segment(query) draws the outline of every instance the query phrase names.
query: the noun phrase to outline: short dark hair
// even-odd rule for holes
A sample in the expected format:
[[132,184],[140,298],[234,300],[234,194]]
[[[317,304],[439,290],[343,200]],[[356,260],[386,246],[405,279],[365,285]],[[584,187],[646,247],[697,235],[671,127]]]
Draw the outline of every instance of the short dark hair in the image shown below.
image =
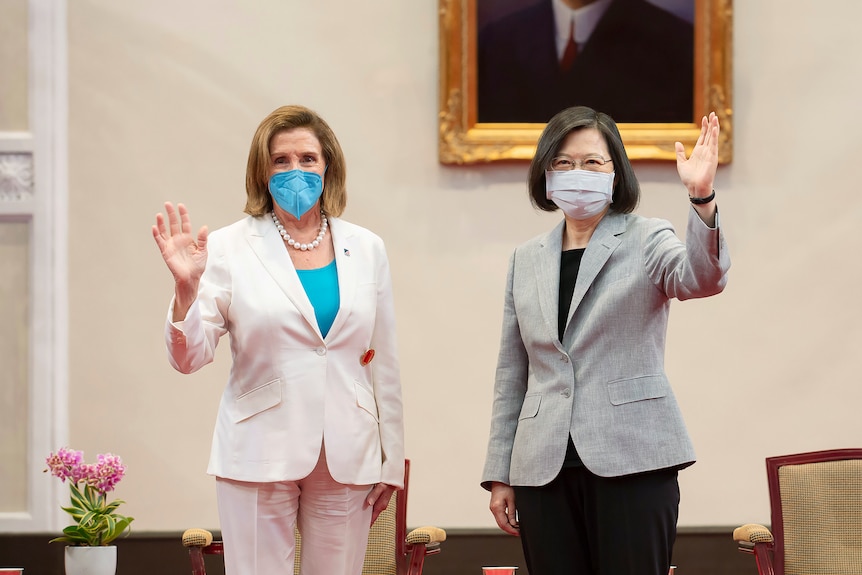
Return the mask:
[[545,171],[549,169],[553,158],[557,155],[564,139],[573,131],[588,128],[595,128],[602,134],[610,152],[615,174],[613,196],[613,202],[610,207],[612,211],[623,213],[632,213],[639,203],[640,189],[627,155],[617,126],[611,117],[586,106],[575,106],[563,110],[550,119],[540,137],[528,172],[528,190],[532,203],[536,208],[546,211],[555,211],[559,207],[546,197],[546,182]]
[[273,204],[269,189],[268,174],[270,166],[270,145],[274,136],[280,132],[300,128],[306,128],[312,131],[320,143],[327,168],[324,177],[324,188],[321,198],[321,209],[325,214],[337,217],[343,213],[347,203],[346,182],[346,165],[342,149],[334,133],[327,123],[315,112],[303,106],[292,105],[280,107],[268,115],[259,125],[252,140],[248,158],[246,177],[247,201],[244,212],[253,216],[260,216],[272,210]]

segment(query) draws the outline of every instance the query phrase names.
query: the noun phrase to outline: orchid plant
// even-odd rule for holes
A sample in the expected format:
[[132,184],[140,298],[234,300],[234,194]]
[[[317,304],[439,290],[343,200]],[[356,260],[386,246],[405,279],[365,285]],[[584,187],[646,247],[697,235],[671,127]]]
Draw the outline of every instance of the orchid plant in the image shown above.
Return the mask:
[[69,481],[71,503],[69,507],[61,507],[64,511],[70,514],[75,523],[65,528],[62,537],[55,538],[50,542],[63,542],[76,546],[106,546],[126,531],[134,518],[117,514],[116,509],[125,501],[115,500],[109,503],[106,494],[114,489],[117,484],[125,475],[125,468],[120,457],[109,453],[99,455],[96,464],[88,464],[83,462],[83,452],[61,447],[56,453],[51,453],[47,459],[48,471],[63,482]]

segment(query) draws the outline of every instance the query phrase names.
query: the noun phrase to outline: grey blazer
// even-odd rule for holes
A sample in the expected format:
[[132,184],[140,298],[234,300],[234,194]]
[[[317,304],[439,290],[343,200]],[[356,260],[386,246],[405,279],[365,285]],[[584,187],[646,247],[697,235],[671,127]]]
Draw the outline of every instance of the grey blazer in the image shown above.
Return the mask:
[[511,257],[505,298],[501,344],[496,373],[490,435],[482,484],[488,490],[493,481],[519,486],[547,485],[561,470],[570,434],[586,468],[600,476],[617,476],[694,463],[694,450],[663,366],[670,299],[707,297],[723,291],[730,260],[717,215],[714,229],[706,226],[692,207],[689,214],[685,244],[679,239],[668,221],[610,212],[600,221],[583,254],[562,343],[558,338],[560,256],[565,223],[517,248]]

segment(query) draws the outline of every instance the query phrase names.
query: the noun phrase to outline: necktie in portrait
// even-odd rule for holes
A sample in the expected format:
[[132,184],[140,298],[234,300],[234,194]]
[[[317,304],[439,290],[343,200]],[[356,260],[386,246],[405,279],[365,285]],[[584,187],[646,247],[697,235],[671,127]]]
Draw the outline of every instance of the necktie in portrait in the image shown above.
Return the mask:
[[575,37],[574,19],[571,19],[569,37],[563,55],[560,61],[560,70],[563,72],[568,72],[571,68],[577,55],[577,45],[575,41]]

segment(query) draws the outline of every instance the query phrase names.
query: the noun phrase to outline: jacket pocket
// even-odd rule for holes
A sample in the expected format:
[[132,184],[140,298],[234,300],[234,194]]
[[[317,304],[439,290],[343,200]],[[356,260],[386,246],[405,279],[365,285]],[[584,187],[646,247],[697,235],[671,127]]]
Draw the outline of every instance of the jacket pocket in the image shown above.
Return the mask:
[[281,402],[282,397],[281,382],[280,378],[266,383],[248,391],[238,396],[235,401],[234,422],[240,422],[277,405]]
[[645,400],[661,398],[667,396],[668,383],[666,377],[660,374],[615,381],[608,383],[607,387],[611,404],[618,405]]
[[377,406],[373,393],[356,380],[354,384],[356,399],[356,403],[357,407],[367,412],[373,417],[375,421],[379,421]]
[[524,398],[519,416],[519,420],[521,420],[535,417],[538,413],[541,401],[541,394],[537,393],[527,394]]

